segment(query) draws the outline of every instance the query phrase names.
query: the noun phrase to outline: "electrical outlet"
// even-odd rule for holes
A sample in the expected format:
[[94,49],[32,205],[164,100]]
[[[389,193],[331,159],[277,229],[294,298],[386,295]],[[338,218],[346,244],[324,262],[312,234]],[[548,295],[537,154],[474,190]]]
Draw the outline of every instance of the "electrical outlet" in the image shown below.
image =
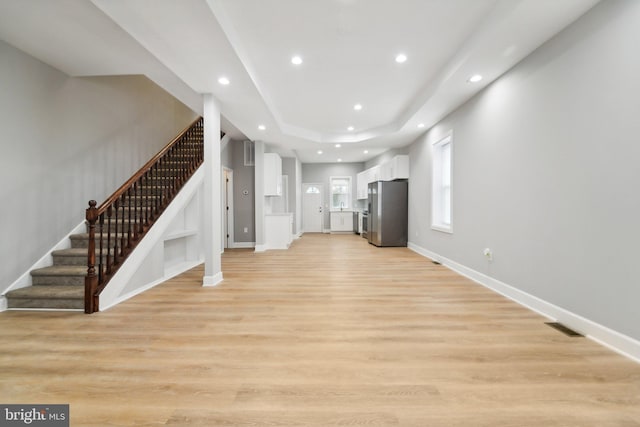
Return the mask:
[[488,261],[492,261],[493,260],[493,256],[492,251],[490,248],[485,248],[483,252],[484,256],[486,257]]
[[244,233],[248,233],[248,227],[244,227]]

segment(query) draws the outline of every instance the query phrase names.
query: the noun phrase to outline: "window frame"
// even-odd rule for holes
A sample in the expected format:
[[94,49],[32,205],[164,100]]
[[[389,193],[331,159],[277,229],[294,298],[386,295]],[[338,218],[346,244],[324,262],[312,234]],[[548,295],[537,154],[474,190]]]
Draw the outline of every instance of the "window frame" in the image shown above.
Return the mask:
[[[431,205],[431,229],[438,231],[453,234],[453,152],[454,148],[453,139],[453,133],[450,131],[447,135],[432,144],[432,182]],[[448,159],[448,165],[443,164]]]
[[[330,176],[329,181],[329,203],[330,211],[351,210],[352,206],[353,185],[351,176]],[[348,180],[347,189],[347,198],[346,205],[341,208],[340,206],[334,207],[333,202],[334,194],[346,194],[344,193],[334,193],[333,186],[333,180]]]

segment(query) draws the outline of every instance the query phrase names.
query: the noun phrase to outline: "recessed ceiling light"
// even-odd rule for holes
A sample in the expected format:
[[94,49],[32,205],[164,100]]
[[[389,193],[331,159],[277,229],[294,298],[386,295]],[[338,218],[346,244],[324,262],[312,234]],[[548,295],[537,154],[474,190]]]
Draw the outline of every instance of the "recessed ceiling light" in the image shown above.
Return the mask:
[[349,130],[347,131],[353,131],[354,129],[354,127],[353,126],[349,126],[347,129]]
[[395,61],[398,63],[402,63],[406,62],[407,58],[407,57],[405,54],[401,53],[396,56]]
[[338,162],[342,162],[342,159],[340,158],[337,159]]
[[481,75],[477,74],[472,76],[468,79],[468,82],[473,83],[475,83],[481,81],[483,77]]
[[357,111],[362,110],[362,108],[363,108],[361,104],[355,104],[353,108]]
[[368,150],[364,150],[363,152],[364,154],[368,154],[370,152]]
[[228,85],[230,82],[228,78],[223,76],[218,79],[219,84],[224,85]]
[[267,128],[263,125],[259,125],[258,128],[260,130],[264,130]]
[[336,149],[337,148],[340,148],[341,146],[341,144],[335,144]]
[[318,154],[320,155],[324,153],[323,152],[322,150],[318,150],[317,153]]
[[419,128],[423,128],[425,127],[424,123],[420,123],[416,126]]
[[292,64],[297,65],[303,64],[302,63],[303,61],[301,57],[296,55],[297,56],[293,56],[291,59]]

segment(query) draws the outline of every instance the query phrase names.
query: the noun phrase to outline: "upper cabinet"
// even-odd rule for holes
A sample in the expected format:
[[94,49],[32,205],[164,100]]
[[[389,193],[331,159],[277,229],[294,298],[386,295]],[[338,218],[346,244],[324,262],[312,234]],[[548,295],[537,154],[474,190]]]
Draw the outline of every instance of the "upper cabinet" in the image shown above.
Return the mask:
[[367,197],[367,188],[368,184],[366,175],[368,171],[364,171],[357,174],[357,176],[356,195],[357,199],[366,199]]
[[399,179],[409,179],[409,159],[408,155],[396,155],[390,160],[386,162],[381,165],[381,180],[386,181],[391,181]]
[[368,183],[377,181],[382,179],[381,175],[382,169],[380,165],[378,165],[361,172],[357,176],[357,199],[366,199],[368,196]]
[[277,153],[264,153],[264,196],[282,196],[282,159]]
[[409,155],[396,155],[390,160],[380,165],[375,166],[362,172],[357,175],[357,199],[366,199],[368,196],[367,191],[369,182],[384,181],[391,181],[399,179],[409,179]]

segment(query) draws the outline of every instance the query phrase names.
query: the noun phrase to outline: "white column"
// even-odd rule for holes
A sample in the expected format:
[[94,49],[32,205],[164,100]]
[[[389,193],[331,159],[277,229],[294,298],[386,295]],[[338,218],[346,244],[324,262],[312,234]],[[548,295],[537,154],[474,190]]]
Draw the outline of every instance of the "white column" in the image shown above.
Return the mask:
[[205,173],[203,214],[204,220],[204,269],[203,286],[214,286],[220,283],[223,279],[221,264],[221,256],[222,238],[220,226],[221,222],[221,168],[220,145],[220,105],[212,94],[204,94],[204,169]]

